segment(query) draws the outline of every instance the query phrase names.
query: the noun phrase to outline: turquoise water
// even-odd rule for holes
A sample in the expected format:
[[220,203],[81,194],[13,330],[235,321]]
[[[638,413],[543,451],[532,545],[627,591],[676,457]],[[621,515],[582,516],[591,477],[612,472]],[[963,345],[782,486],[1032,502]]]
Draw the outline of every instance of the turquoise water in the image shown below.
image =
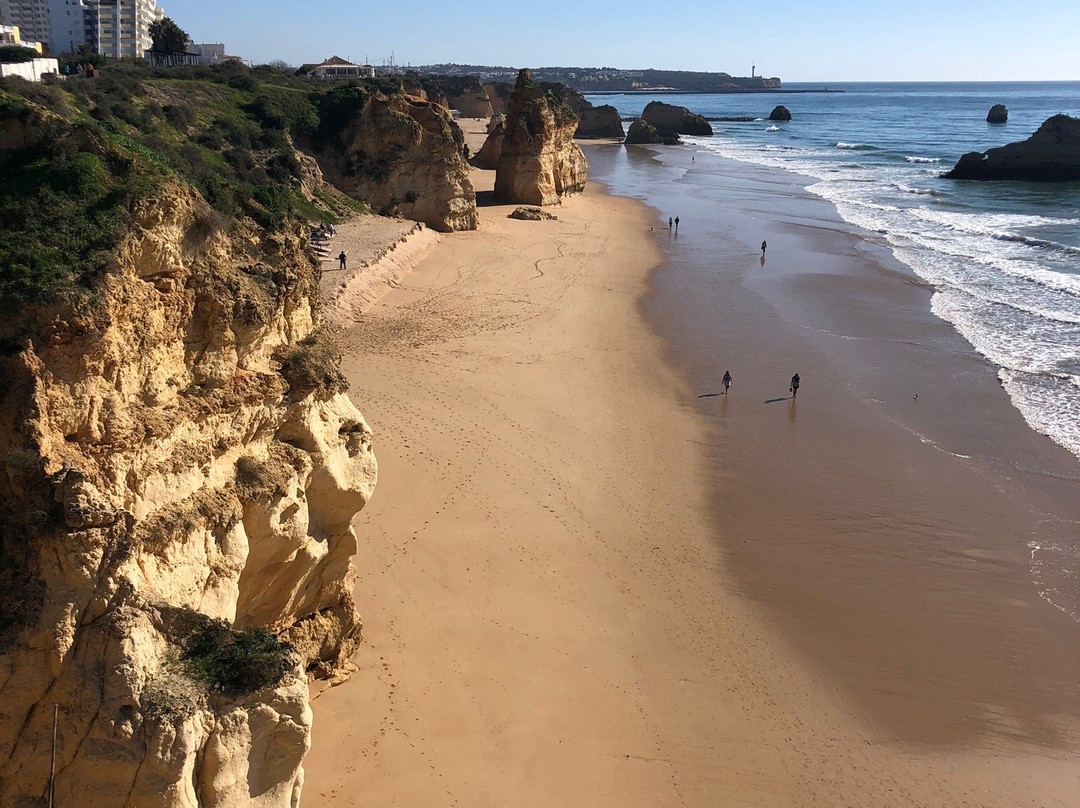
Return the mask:
[[[932,311],[951,324],[999,370],[999,379],[1028,423],[1080,457],[1080,183],[1058,185],[958,182],[939,178],[966,151],[979,151],[1026,138],[1047,118],[1060,112],[1080,117],[1080,82],[1045,83],[878,83],[828,85],[844,92],[771,95],[589,95],[592,104],[613,104],[625,118],[637,116],[651,99],[685,106],[709,118],[759,115],[761,119],[745,123],[713,122],[714,136],[683,138],[691,147],[766,168],[791,172],[805,178],[807,191],[832,202],[842,218],[882,244],[933,288]],[[986,124],[986,112],[997,102],[1009,107],[1008,124]],[[789,107],[794,120],[775,124],[764,119],[777,102]]]

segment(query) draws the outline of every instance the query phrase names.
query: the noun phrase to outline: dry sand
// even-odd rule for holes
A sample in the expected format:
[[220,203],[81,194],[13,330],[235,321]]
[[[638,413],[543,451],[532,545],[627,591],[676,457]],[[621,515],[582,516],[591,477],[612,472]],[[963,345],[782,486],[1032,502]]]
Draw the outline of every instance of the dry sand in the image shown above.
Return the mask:
[[[638,203],[606,196],[595,186],[558,210],[556,223],[507,220],[508,207],[483,207],[480,231],[446,237],[343,336],[352,396],[374,429],[381,474],[376,496],[358,518],[357,598],[367,636],[351,680],[318,696],[303,806],[384,806],[1001,806],[1078,804],[1080,783],[1067,753],[1021,743],[916,744],[880,723],[867,721],[842,687],[808,662],[755,603],[742,596],[718,544],[709,495],[740,472],[706,462],[704,449],[716,441],[685,380],[664,362],[665,348],[641,317],[638,304],[660,255],[648,232],[655,216]],[[491,190],[491,173],[477,173],[478,191]]]

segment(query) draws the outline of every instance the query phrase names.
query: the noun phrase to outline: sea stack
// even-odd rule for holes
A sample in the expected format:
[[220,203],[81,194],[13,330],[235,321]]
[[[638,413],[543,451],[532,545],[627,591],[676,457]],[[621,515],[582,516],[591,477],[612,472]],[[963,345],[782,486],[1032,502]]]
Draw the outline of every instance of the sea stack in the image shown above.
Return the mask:
[[663,102],[653,101],[646,106],[642,114],[642,119],[655,128],[663,138],[677,138],[679,134],[687,135],[710,136],[714,133],[711,126],[703,116],[693,113],[685,107],[667,104]]
[[1006,106],[1002,104],[994,104],[987,114],[986,121],[989,123],[1006,123],[1008,118],[1008,111]]
[[546,205],[559,204],[563,195],[582,193],[587,179],[587,166],[584,155],[573,139],[579,120],[572,108],[551,92],[546,93],[535,83],[529,70],[521,69],[508,105],[506,126],[496,175],[494,196],[500,202]]
[[792,120],[792,116],[789,110],[784,105],[776,105],[767,118],[771,121],[788,121]]
[[963,155],[952,170],[942,176],[949,179],[995,180],[1013,180],[1043,182],[1063,182],[1080,181],[1080,119],[1061,114],[1048,118],[1031,137],[1024,141],[1012,143],[982,152],[971,152]]
[[664,143],[664,138],[653,125],[642,119],[636,119],[631,124],[628,129],[625,139],[625,144],[659,144]]

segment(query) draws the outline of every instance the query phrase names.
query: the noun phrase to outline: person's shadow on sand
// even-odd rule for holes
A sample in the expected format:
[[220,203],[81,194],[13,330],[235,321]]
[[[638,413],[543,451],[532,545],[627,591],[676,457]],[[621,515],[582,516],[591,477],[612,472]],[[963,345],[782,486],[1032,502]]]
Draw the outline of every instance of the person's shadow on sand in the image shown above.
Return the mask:
[[779,402],[784,401],[791,400],[795,397],[791,396],[781,397],[770,399],[765,401],[764,404],[770,404]]
[[721,396],[725,395],[725,391],[716,392],[701,394],[696,397],[698,398],[704,398]]

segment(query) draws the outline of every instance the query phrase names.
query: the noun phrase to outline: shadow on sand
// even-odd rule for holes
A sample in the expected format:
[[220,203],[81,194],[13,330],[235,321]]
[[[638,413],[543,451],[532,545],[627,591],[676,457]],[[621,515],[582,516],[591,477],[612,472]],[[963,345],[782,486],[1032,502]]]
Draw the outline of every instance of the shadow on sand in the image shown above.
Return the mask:
[[785,397],[782,397],[770,399],[765,401],[764,404],[770,404],[778,402],[790,400],[794,400],[794,396],[789,396]]

